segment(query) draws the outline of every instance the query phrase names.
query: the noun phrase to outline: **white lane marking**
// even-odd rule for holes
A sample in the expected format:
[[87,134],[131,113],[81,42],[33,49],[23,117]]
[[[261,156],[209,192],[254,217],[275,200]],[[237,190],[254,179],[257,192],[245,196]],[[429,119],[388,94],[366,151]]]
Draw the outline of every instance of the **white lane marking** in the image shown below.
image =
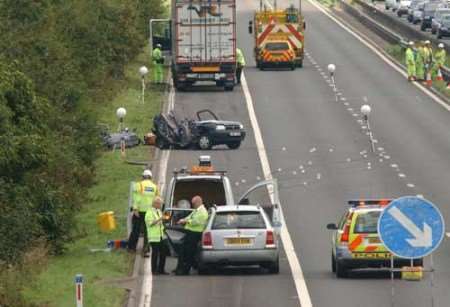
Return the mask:
[[[406,78],[408,77],[406,72],[395,64],[378,50],[374,47],[369,42],[333,16],[322,7],[318,4],[316,0],[308,0],[310,3],[332,20],[336,23],[342,28],[353,36],[357,39],[376,54],[384,61],[390,66]],[[424,93],[430,97],[437,103],[450,112],[450,105],[446,104],[443,100],[429,90],[416,83],[411,83],[416,87]]]
[[[144,258],[143,278],[141,292],[141,296],[139,302],[139,307],[150,307],[151,305],[153,282],[151,267],[151,262],[150,258]],[[161,154],[158,172],[158,185],[160,189],[160,194],[163,195],[169,158],[170,154],[170,150],[161,151]],[[172,85],[169,95],[168,111],[173,110],[175,101],[175,91]]]
[[[283,225],[281,228],[281,239],[288,261],[292,274],[300,304],[303,307],[312,307],[312,304],[298,256],[295,251],[291,237],[288,230],[282,209],[282,206],[280,206]],[[252,125],[257,148],[260,159],[261,165],[265,179],[268,180],[272,178],[270,165],[262,136],[256,116],[252,99],[246,80],[244,73],[243,73],[241,82],[248,110],[250,120]],[[269,195],[273,198],[273,194],[269,190]]]

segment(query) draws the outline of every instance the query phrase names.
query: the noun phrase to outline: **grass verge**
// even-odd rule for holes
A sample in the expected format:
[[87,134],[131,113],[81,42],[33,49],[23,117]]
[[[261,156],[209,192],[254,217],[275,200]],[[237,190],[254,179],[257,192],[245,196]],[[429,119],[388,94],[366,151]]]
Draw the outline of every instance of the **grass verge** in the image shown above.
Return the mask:
[[[135,166],[124,163],[120,156],[120,150],[103,152],[96,163],[97,170],[96,183],[89,191],[88,202],[76,218],[78,227],[75,231],[76,235],[74,242],[69,242],[67,252],[63,255],[49,259],[47,266],[26,287],[23,292],[26,300],[40,306],[59,307],[75,305],[74,278],[77,273],[83,274],[85,278],[84,291],[84,301],[86,306],[106,307],[123,306],[126,291],[115,286],[115,281],[129,275],[134,257],[129,256],[125,251],[99,252],[91,252],[90,248],[106,248],[106,242],[110,239],[123,239],[126,235],[126,212],[128,197],[129,181],[139,179],[143,166]],[[91,107],[91,111],[99,114],[100,122],[108,125],[113,130],[117,129],[118,124],[115,112],[118,107],[124,107],[128,110],[123,124],[131,129],[136,128],[139,137],[150,130],[152,116],[159,112],[163,94],[160,88],[147,87],[146,100],[144,105],[140,102],[141,92],[141,81],[138,71],[139,67],[143,65],[149,66],[149,51],[147,48],[134,62],[127,66],[125,79],[120,83],[121,89],[118,95],[113,99]],[[118,228],[109,234],[101,233],[96,223],[97,214],[105,211],[114,211]],[[152,147],[144,146],[139,146],[132,149],[126,149],[127,159],[149,161],[152,156]]]
[[[404,64],[405,55],[405,51],[404,50],[401,46],[397,45],[391,45],[386,48],[386,52],[396,59],[400,63]],[[445,97],[450,98],[450,91],[446,87],[446,83],[443,81],[438,81],[434,80],[435,76],[433,74],[433,88],[434,88],[445,96]],[[447,58],[446,65],[448,67],[450,67],[450,59]]]

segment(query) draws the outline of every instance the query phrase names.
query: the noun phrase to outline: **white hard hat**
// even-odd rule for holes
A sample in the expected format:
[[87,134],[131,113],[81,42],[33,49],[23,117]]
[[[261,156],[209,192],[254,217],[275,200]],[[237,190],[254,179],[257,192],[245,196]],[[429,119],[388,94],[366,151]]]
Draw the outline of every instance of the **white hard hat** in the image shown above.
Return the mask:
[[145,171],[144,169],[142,176],[145,177],[152,177],[152,173],[151,170],[146,169]]
[[438,47],[440,48],[444,48],[444,44],[443,43],[439,43]]
[[408,45],[411,46],[415,45],[414,44],[412,41],[409,41]]
[[431,44],[431,43],[428,39],[427,41],[426,39],[425,44]]
[[158,44],[157,42],[156,47],[161,48],[162,46],[159,42]]

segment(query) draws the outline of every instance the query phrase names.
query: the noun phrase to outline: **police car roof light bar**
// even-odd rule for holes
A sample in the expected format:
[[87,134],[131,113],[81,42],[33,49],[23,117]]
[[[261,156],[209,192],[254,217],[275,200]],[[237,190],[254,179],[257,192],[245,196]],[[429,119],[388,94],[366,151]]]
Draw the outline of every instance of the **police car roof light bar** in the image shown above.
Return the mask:
[[358,200],[350,200],[349,199],[348,204],[353,207],[358,207],[374,205],[381,206],[386,206],[394,199],[362,199]]

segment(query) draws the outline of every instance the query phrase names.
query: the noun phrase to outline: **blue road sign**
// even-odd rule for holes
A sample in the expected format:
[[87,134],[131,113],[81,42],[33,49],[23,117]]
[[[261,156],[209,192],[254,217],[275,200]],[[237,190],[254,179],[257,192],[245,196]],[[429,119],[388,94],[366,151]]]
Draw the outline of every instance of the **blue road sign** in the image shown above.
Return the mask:
[[397,257],[404,258],[421,258],[426,256],[433,252],[440,244],[444,238],[445,230],[444,220],[441,213],[434,204],[424,199],[410,196],[406,196],[397,199],[393,201],[385,208],[380,217],[378,223],[378,231],[381,240],[388,250]]

